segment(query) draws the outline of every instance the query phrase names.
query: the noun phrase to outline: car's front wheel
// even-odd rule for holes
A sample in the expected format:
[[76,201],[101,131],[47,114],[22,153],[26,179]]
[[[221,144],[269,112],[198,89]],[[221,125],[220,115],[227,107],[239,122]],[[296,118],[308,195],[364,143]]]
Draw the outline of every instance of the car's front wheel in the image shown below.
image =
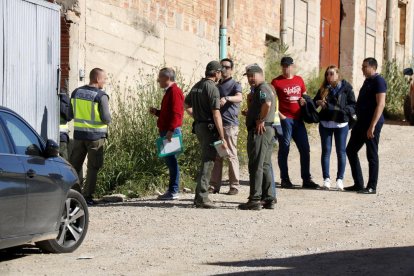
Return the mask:
[[70,253],[77,249],[83,241],[86,235],[88,229],[89,215],[86,201],[80,193],[74,190],[70,190],[67,197],[60,223],[59,233],[56,239],[39,242],[35,244],[44,250],[53,253]]

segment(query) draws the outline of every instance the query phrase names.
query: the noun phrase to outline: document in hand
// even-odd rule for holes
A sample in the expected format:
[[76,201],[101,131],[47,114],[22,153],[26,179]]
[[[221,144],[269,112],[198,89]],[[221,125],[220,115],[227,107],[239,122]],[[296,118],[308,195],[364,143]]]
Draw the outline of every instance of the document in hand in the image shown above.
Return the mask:
[[224,158],[228,157],[229,155],[228,151],[227,150],[223,145],[223,143],[220,139],[220,141],[217,141],[213,144],[215,148],[216,149],[219,156],[219,157]]
[[158,157],[160,157],[160,158],[178,154],[183,152],[184,150],[182,139],[182,135],[180,134],[176,134],[172,136],[171,142],[166,139],[165,137],[161,137],[156,140],[157,149],[158,153]]

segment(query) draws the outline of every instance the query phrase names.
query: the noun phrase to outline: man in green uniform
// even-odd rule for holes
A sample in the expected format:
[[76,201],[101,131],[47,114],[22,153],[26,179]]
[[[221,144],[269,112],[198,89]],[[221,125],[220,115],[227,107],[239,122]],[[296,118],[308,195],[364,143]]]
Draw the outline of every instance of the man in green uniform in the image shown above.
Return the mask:
[[220,110],[220,94],[216,84],[220,80],[221,76],[222,68],[219,62],[215,61],[211,61],[206,68],[205,77],[195,84],[185,99],[186,110],[194,119],[194,130],[201,147],[201,155],[202,161],[200,170],[198,174],[196,192],[194,202],[197,208],[216,208],[214,204],[208,197],[209,193],[208,190],[212,171],[217,154],[217,152],[213,145],[213,143],[219,140],[223,141],[223,145],[227,150],[227,145],[224,139],[224,134],[222,120]]
[[104,141],[107,136],[107,127],[111,120],[109,108],[109,96],[102,90],[106,82],[107,78],[105,71],[99,68],[94,68],[90,73],[90,83],[73,91],[71,99],[74,117],[74,144],[72,153],[69,161],[78,173],[81,182],[82,169],[85,158],[88,157],[86,182],[82,192],[89,206],[94,204],[93,195],[95,191],[98,171],[103,165],[104,156],[103,149]]
[[263,71],[258,65],[254,64],[246,68],[246,74],[250,85],[253,89],[247,111],[246,124],[248,131],[248,135],[247,148],[249,161],[248,163],[250,190],[250,195],[247,203],[239,205],[239,208],[243,210],[261,210],[263,201],[263,208],[270,209],[274,209],[275,195],[274,189],[272,189],[272,171],[271,160],[274,131],[273,125],[275,117],[275,95],[272,88],[265,82],[264,78]]

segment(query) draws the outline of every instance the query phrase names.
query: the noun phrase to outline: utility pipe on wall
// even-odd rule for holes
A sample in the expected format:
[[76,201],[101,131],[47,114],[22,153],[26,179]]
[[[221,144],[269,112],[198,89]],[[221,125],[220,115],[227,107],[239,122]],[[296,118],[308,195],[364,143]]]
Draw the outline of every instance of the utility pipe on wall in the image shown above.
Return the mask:
[[281,24],[280,33],[280,37],[282,44],[287,44],[287,22],[286,18],[287,12],[287,5],[286,0],[282,0],[281,3]]
[[386,30],[387,34],[386,39],[386,50],[385,57],[387,61],[392,61],[393,57],[393,53],[394,35],[394,25],[393,12],[392,14],[393,8],[393,0],[387,0],[386,7],[386,18],[387,26]]
[[221,7],[220,22],[221,22],[219,35],[220,35],[219,41],[219,45],[220,53],[219,54],[220,60],[227,57],[227,16],[228,10],[227,12],[228,4],[228,0],[221,0]]

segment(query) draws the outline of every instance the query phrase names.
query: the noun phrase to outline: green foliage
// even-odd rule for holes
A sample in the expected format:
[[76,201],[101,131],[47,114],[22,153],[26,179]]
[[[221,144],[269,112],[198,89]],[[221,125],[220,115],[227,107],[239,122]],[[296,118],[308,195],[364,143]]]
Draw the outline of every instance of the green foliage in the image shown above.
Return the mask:
[[290,56],[289,52],[289,48],[288,45],[278,42],[269,42],[267,45],[267,51],[265,54],[265,69],[266,81],[270,83],[275,76],[279,76],[282,72],[281,68],[280,63],[281,58],[285,56]]
[[[135,197],[156,189],[162,189],[168,186],[168,170],[163,160],[157,157],[155,141],[159,136],[155,117],[149,114],[149,107],[159,107],[163,94],[155,80],[157,75],[155,69],[153,74],[145,75],[140,73],[141,78],[135,81],[135,85],[122,91],[120,84],[116,85],[111,100],[112,110],[112,122],[109,127],[109,135],[105,149],[105,164],[99,175],[97,191],[97,195],[102,195],[113,191],[122,193],[128,196]],[[192,119],[186,115],[183,128],[183,136],[186,153],[179,156],[179,163],[181,167],[182,186],[193,188],[195,175],[198,168],[199,152],[195,136],[191,132]],[[183,84],[183,77],[178,73],[177,84],[186,91],[189,86]]]
[[313,98],[317,93],[324,79],[324,72],[325,71],[321,70],[319,72],[315,70],[315,71],[306,76],[305,81],[307,92],[308,95]]
[[395,61],[391,62],[386,62],[383,66],[382,74],[385,79],[387,83],[387,87],[386,104],[384,113],[387,118],[394,119],[404,119],[404,99],[409,91],[409,84],[403,74],[401,69]]

